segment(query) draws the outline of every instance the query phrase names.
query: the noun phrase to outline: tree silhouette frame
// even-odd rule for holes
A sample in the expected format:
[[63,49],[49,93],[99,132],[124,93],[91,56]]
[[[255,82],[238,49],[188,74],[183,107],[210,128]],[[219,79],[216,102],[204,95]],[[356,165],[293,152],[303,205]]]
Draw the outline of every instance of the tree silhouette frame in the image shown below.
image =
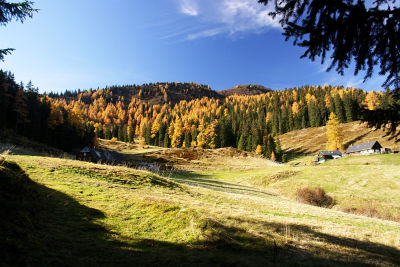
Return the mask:
[[[379,75],[385,75],[386,79],[382,86],[392,88],[393,95],[396,100],[400,102],[400,9],[397,0],[376,0],[368,7],[364,1],[358,0],[257,0],[264,5],[273,4],[274,11],[268,13],[274,18],[278,18],[283,29],[286,40],[293,39],[293,44],[307,49],[301,57],[306,57],[314,61],[318,56],[323,64],[329,56],[330,63],[327,72],[334,68],[339,74],[343,75],[345,69],[349,68],[351,61],[355,61],[354,76],[361,71],[365,71],[364,81],[372,77],[374,71],[379,65]],[[398,138],[400,134],[397,128],[400,124],[400,104],[396,103],[388,108],[375,111],[364,111],[363,120],[368,122],[369,126],[379,128],[384,127],[392,137]]]
[[[30,1],[25,1],[17,3],[9,3],[4,0],[0,0],[0,26],[6,26],[6,24],[10,22],[14,19],[23,23],[27,17],[31,18],[33,17],[33,13],[38,11],[38,9],[34,9],[33,6],[34,2]],[[4,61],[4,56],[9,54],[16,49],[10,48],[6,48],[4,49],[0,49],[0,61]]]

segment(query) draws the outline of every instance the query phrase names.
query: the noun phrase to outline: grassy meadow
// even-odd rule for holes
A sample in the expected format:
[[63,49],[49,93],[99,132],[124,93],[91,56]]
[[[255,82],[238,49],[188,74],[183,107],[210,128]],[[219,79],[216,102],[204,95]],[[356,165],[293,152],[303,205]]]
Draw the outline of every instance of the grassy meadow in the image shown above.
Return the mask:
[[[249,153],[230,149],[209,150],[140,148],[119,143],[102,142],[103,146],[120,151],[129,157],[132,163],[146,161],[169,167],[157,173],[120,166],[109,166],[41,155],[34,156],[13,152],[3,156],[0,165],[1,179],[15,192],[9,197],[3,197],[2,201],[11,207],[17,203],[20,208],[17,214],[9,211],[9,222],[0,225],[5,244],[13,249],[1,251],[5,265],[83,265],[116,266],[137,265],[206,266],[325,265],[329,266],[344,265],[358,266],[363,265],[392,266],[400,264],[400,160],[399,154],[355,157],[331,161],[318,166],[309,166],[309,158],[301,158],[285,164],[278,164]],[[321,186],[336,200],[335,206],[329,209],[298,203],[295,199],[296,189],[307,187]],[[13,179],[25,174],[29,176],[18,180],[19,188]],[[24,172],[19,170],[11,162],[16,162]],[[29,180],[29,189],[21,182]]]

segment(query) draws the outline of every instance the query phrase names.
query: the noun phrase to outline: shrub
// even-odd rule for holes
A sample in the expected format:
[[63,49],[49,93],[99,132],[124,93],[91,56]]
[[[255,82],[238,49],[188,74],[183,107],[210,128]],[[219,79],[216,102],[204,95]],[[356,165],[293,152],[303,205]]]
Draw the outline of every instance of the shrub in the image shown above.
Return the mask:
[[334,205],[334,201],[332,197],[326,194],[325,190],[323,188],[319,187],[312,188],[306,187],[307,188],[298,189],[296,193],[296,197],[297,201],[307,204],[308,204],[320,207],[330,207]]

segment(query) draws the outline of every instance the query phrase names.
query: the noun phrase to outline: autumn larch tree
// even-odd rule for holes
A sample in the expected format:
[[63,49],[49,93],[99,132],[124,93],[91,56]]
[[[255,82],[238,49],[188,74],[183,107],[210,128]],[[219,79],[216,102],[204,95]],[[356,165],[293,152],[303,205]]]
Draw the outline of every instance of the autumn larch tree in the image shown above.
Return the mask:
[[258,144],[255,151],[256,154],[261,155],[262,153],[262,146],[259,144]]
[[335,113],[332,112],[329,117],[329,119],[327,123],[327,136],[328,142],[327,140],[326,148],[329,150],[336,150],[343,149],[343,135],[342,128],[338,119],[335,114]]

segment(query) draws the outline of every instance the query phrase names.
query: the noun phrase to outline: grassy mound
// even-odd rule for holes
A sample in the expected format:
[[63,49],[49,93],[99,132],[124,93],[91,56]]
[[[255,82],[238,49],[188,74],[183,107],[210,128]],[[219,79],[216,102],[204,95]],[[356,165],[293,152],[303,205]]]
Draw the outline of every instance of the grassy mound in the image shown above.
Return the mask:
[[[207,266],[217,258],[217,262],[233,262],[246,265],[242,259],[243,253],[250,251],[260,254],[255,257],[265,263],[263,254],[270,245],[265,239],[254,236],[239,228],[229,227],[210,219],[193,209],[183,207],[178,203],[155,196],[136,194],[130,188],[129,183],[119,187],[109,187],[105,185],[115,182],[96,177],[102,172],[89,172],[84,168],[79,171],[64,172],[65,177],[72,178],[72,176],[79,178],[79,187],[75,188],[73,179],[69,179],[68,195],[32,181],[24,171],[14,161],[0,160],[0,198],[2,205],[0,212],[0,256],[5,266],[94,266],[128,266],[133,264],[142,266],[167,265],[190,266],[194,264]],[[51,176],[59,185],[64,183],[62,172],[50,168],[40,176]],[[81,204],[87,200],[96,204],[99,210]],[[101,179],[101,186],[93,190],[93,185]],[[74,196],[79,192],[88,194],[81,198]],[[31,163],[28,169],[36,171]],[[176,190],[169,187],[165,190]]]

